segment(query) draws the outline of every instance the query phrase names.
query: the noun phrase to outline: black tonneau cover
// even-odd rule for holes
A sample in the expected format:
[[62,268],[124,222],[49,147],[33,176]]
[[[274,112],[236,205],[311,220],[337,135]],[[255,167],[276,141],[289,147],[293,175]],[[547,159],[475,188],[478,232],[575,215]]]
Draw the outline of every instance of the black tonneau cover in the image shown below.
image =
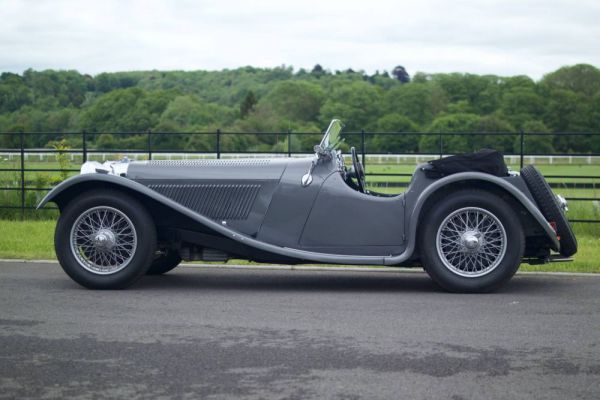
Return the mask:
[[429,165],[423,169],[427,177],[435,179],[450,175],[455,173],[471,171],[487,173],[496,176],[508,176],[508,169],[501,153],[495,150],[489,149],[483,149],[477,152],[455,155],[429,161]]

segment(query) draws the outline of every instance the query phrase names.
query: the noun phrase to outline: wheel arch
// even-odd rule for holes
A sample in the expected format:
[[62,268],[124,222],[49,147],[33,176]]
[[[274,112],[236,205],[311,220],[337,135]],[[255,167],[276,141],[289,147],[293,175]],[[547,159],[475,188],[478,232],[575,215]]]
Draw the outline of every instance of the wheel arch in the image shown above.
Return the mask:
[[139,199],[141,197],[139,192],[127,186],[109,180],[97,179],[86,179],[73,183],[66,181],[56,187],[43,198],[37,206],[37,209],[43,208],[47,203],[52,202],[56,204],[61,211],[74,199],[85,192],[96,190],[110,189],[119,191],[127,194]]
[[406,218],[407,224],[406,230],[408,243],[406,251],[401,255],[385,258],[385,265],[394,265],[402,263],[408,260],[417,258],[417,245],[418,231],[422,217],[426,211],[425,206],[433,204],[449,191],[470,187],[485,188],[501,193],[522,207],[535,222],[540,226],[548,240],[552,249],[557,251],[561,248],[558,239],[553,229],[545,219],[535,203],[519,188],[503,179],[492,175],[478,172],[462,172],[439,179],[424,188],[417,197]]
[[[438,203],[448,196],[456,192],[473,189],[488,192],[501,197],[511,205],[524,213],[519,212],[519,217],[523,223],[524,218],[528,217],[533,218],[532,214],[525,207],[515,196],[504,188],[488,181],[483,181],[474,179],[476,180],[465,180],[456,182],[452,184],[449,183],[443,186],[438,188],[425,199],[422,207],[419,213],[419,219]],[[421,227],[417,226],[417,231],[419,231]]]
[[121,177],[105,174],[82,174],[66,180],[51,190],[38,204],[37,209],[44,207],[48,202],[54,202],[62,213],[65,207],[73,200],[77,198],[82,194],[89,191],[97,191],[108,190],[117,191],[127,195],[139,201],[146,209],[153,219],[156,225],[160,225],[162,220],[176,213],[197,223],[204,225],[196,218],[190,218],[189,214],[192,210],[185,210],[189,213],[182,212],[179,208],[183,209],[183,207],[162,195],[137,182]]
[[477,189],[487,191],[500,196],[514,207],[518,208],[519,212],[517,214],[521,222],[530,223],[532,222],[542,229],[549,241],[552,248],[558,251],[560,247],[558,239],[554,231],[550,225],[546,220],[537,206],[522,190],[503,179],[488,174],[472,173],[463,173],[470,175],[464,176],[456,176],[461,174],[452,175],[436,182],[423,191],[417,200],[413,214],[410,219],[409,233],[413,233],[411,228],[416,228],[415,235],[410,237],[416,239],[419,229],[419,222],[429,209],[446,196],[454,192],[467,189]]

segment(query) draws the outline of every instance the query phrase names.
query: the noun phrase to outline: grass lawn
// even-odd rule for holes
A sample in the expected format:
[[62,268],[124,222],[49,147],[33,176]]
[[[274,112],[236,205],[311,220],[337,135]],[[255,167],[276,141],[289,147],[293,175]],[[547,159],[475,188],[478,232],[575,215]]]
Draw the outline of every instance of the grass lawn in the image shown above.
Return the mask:
[[0,258],[44,259],[55,259],[53,240],[54,230],[56,224],[54,220],[31,221],[20,221],[0,220]]
[[[55,259],[53,240],[55,221],[51,220],[33,221],[18,221],[0,220],[0,258],[39,259]],[[578,233],[579,251],[575,256],[575,261],[568,263],[556,263],[532,266],[525,264],[520,268],[527,271],[551,271],[574,272],[587,272],[600,273],[600,262],[598,258],[600,251],[600,237],[583,233]],[[231,264],[246,264],[246,262],[239,260],[230,260]]]

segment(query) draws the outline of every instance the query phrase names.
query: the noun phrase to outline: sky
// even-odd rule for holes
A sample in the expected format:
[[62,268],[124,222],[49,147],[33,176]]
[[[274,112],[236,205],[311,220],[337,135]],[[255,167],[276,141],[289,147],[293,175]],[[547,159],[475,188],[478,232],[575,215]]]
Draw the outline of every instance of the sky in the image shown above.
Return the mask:
[[244,1],[162,0],[78,0],[0,0],[0,70],[20,73],[27,69],[75,69],[82,73],[96,74],[102,72],[141,70],[217,70],[245,66],[266,67],[287,66],[310,69],[317,63],[332,71],[350,68],[372,73],[403,65],[409,73],[460,72],[508,76],[524,74],[536,79],[562,66],[584,63],[600,66],[600,0],[489,1],[485,0],[422,0],[318,1],[252,0]]

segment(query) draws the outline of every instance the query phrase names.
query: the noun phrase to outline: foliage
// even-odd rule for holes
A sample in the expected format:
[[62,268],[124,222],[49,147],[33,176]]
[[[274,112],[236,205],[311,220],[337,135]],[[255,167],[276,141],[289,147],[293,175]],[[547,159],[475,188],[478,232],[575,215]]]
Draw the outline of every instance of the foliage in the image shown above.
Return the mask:
[[412,153],[418,151],[419,135],[404,134],[407,132],[411,133],[418,132],[418,126],[406,116],[399,114],[387,114],[378,119],[376,128],[378,132],[394,133],[385,135],[375,135],[371,144],[366,147],[370,151],[374,151],[394,153]]
[[386,112],[399,113],[409,118],[413,121],[423,126],[431,122],[433,118],[443,110],[446,106],[445,95],[437,85],[422,83],[413,83],[392,88],[385,94],[383,108]]
[[[478,115],[469,113],[460,113],[456,114],[444,114],[434,120],[429,128],[429,132],[436,133],[467,133],[475,131],[475,127],[480,118]],[[467,152],[472,150],[468,141],[470,136],[456,135],[446,136],[428,135],[421,138],[419,146],[421,151],[435,153],[441,150],[446,153],[453,152]]]
[[[556,153],[551,140],[551,136],[537,136],[531,134],[540,133],[550,133],[550,131],[546,125],[542,122],[537,120],[531,120],[524,123],[522,127],[522,130],[530,134],[524,137],[524,152],[531,154],[550,154]],[[515,153],[520,153],[520,136],[515,138],[515,141],[513,146]]]
[[592,96],[600,91],[600,70],[590,65],[582,64],[571,67],[563,67],[554,72],[547,74],[542,80],[541,84],[552,88],[563,89],[582,94],[586,96]]
[[[245,67],[218,71],[140,71],[107,73],[91,76],[72,71],[25,71],[21,74],[5,73],[0,74],[0,132],[45,132],[25,139],[27,147],[43,147],[62,138],[65,132],[85,130],[90,133],[90,147],[105,149],[142,147],[147,143],[140,133],[150,130],[161,133],[153,135],[153,145],[168,148],[214,150],[215,137],[210,135],[194,138],[169,133],[198,131],[249,132],[270,131],[275,135],[246,136],[242,138],[224,135],[222,143],[233,148],[271,150],[287,145],[279,134],[294,131],[320,132],[333,117],[341,118],[346,125],[346,131],[433,132],[507,132],[513,135],[495,135],[482,140],[453,135],[444,137],[444,151],[469,151],[481,146],[492,146],[509,152],[521,147],[515,138],[520,130],[532,129],[556,134],[552,137],[531,137],[526,145],[527,150],[583,153],[600,151],[600,140],[579,133],[600,131],[600,69],[586,64],[563,67],[546,75],[538,83],[525,76],[506,77],[455,73],[428,74],[417,71],[411,79],[403,66],[370,75],[358,70],[331,71],[318,64],[308,70],[282,66],[274,68]],[[439,151],[439,136],[430,136],[419,138],[405,135],[381,136],[368,143],[372,151]],[[298,136],[291,142],[291,147],[310,148],[310,136]],[[13,147],[19,143],[16,136],[0,135],[0,147]],[[130,135],[110,135],[118,131],[134,132]],[[68,145],[76,148],[80,145],[67,138]]]
[[291,123],[313,121],[318,117],[324,100],[325,94],[322,88],[318,84],[302,81],[293,81],[283,81],[276,84],[271,91],[258,102],[257,109],[259,114],[263,117],[276,121],[270,130],[280,130],[289,128]]
[[345,123],[347,131],[356,131],[373,125],[374,119],[381,111],[380,98],[381,98],[380,89],[369,83],[362,81],[340,84],[332,88],[330,95],[321,108],[321,122],[324,127],[332,118],[339,118]]
[[57,151],[56,156],[57,161],[61,170],[60,172],[62,180],[67,179],[68,175],[68,171],[67,171],[70,167],[70,163],[67,151],[70,150],[70,147],[64,138],[59,141],[52,142],[50,143],[53,149]]
[[244,100],[240,106],[240,114],[241,118],[243,118],[247,116],[250,112],[254,110],[254,106],[256,105],[257,101],[256,97],[253,91],[250,90],[246,95],[244,99]]
[[392,70],[392,75],[398,80],[403,83],[407,83],[410,82],[410,77],[408,73],[404,67],[402,66],[397,66]]

